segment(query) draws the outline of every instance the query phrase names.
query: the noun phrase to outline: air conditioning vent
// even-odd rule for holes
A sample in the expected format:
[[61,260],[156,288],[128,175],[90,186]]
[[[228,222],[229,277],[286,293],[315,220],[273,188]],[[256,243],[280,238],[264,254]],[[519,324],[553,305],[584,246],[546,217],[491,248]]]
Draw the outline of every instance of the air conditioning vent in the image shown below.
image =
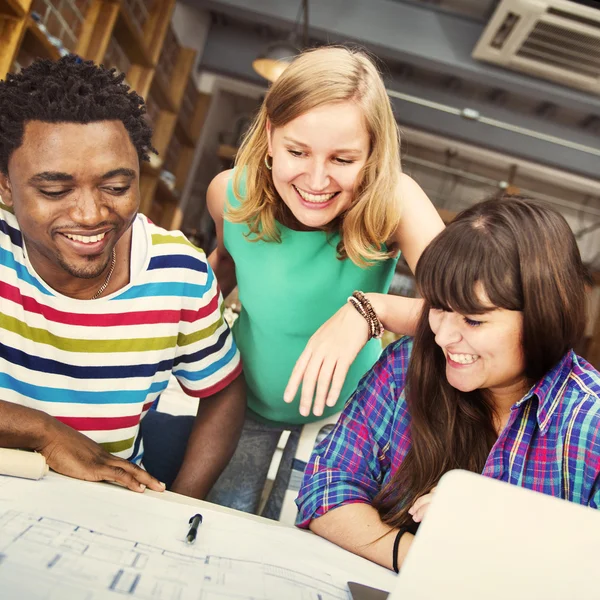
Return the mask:
[[502,0],[473,51],[474,58],[558,82],[573,87],[600,94],[600,9],[565,0]]

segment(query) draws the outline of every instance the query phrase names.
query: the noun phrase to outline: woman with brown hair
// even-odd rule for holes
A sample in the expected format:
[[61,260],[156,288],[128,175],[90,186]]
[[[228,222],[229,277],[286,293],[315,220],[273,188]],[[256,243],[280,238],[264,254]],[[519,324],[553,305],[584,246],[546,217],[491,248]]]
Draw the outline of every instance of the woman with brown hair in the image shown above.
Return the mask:
[[317,447],[306,470],[297,503],[300,510],[297,524],[377,563],[396,570],[409,550],[417,523],[423,518],[432,493],[442,475],[452,469],[464,469],[595,508],[600,505],[600,374],[572,350],[583,333],[585,324],[585,285],[588,280],[573,234],[563,217],[553,210],[521,198],[485,201],[461,213],[423,252],[416,269],[417,283],[425,303],[414,339],[404,338],[388,347],[378,362],[362,380],[331,434]]

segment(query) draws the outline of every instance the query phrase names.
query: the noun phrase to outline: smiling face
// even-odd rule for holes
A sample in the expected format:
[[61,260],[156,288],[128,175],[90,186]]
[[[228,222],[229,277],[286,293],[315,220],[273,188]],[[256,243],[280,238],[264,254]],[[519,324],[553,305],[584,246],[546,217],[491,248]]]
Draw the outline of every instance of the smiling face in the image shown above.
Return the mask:
[[139,207],[139,157],[121,121],[104,121],[87,124],[69,123],[49,123],[33,121],[26,124],[22,145],[11,155],[8,168],[8,177],[0,174],[0,190],[4,203],[13,207],[24,239],[30,260],[39,275],[52,287],[59,290],[79,285],[93,287],[95,278],[103,278],[110,261],[113,248],[130,227]]
[[369,156],[370,140],[361,108],[355,102],[347,101],[326,104],[306,112],[283,126],[275,128],[268,127],[269,153],[272,157],[272,176],[274,185],[280,197],[296,219],[307,228],[319,228],[325,226],[349,208],[353,201],[359,175]]
[[509,407],[520,399],[526,390],[525,364],[522,343],[523,318],[521,312],[495,308],[490,306],[490,311],[482,315],[467,316],[454,312],[431,309],[429,313],[429,324],[435,336],[435,341],[442,350],[446,359],[446,376],[450,385],[464,393],[478,389],[487,389],[496,403],[503,407]]

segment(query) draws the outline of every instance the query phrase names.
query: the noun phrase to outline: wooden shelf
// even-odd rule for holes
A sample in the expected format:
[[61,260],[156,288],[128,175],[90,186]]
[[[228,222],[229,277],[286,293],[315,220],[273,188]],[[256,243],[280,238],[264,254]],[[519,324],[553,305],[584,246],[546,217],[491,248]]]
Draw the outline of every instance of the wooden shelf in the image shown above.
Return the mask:
[[[27,21],[25,16],[19,18],[10,14],[0,14],[0,80],[5,79],[7,73],[11,71],[26,31]],[[3,6],[8,11],[8,3]]]
[[[191,73],[196,56],[195,50],[181,46],[171,23],[176,0],[155,0],[143,4],[121,0],[91,0],[72,2],[49,0],[0,0],[0,80],[17,67],[25,67],[37,58],[59,59],[62,50],[51,44],[46,34],[31,16],[33,8],[45,6],[48,10],[37,9],[53,37],[64,38],[63,45],[83,58],[112,67],[125,74],[127,84],[148,101],[154,133],[152,143],[159,153],[160,160],[140,164],[140,181],[141,211],[148,215],[154,214],[158,224],[167,227],[181,223],[180,192],[185,186],[192,165],[195,148],[211,97],[197,92]],[[172,190],[159,176],[171,146],[170,168],[176,178],[176,188]],[[187,92],[184,115],[179,115]]]
[[176,114],[177,110],[168,91],[158,77],[153,77],[150,93],[160,108]]
[[13,18],[21,18],[28,14],[32,0],[0,0],[0,15],[7,16]]
[[447,224],[454,220],[458,213],[453,211],[448,210],[443,208],[438,208],[440,209],[437,209],[444,223]]
[[120,9],[119,4],[111,2],[105,3],[95,2],[89,9],[86,16],[75,51],[76,54],[100,64],[106,57],[108,47],[111,40],[117,41],[112,35]]
[[178,204],[180,198],[176,191],[171,189],[163,179],[159,177],[155,195],[155,199],[167,204]]
[[172,15],[175,7],[176,0],[155,0],[152,12],[149,19],[144,26],[144,37],[147,46],[150,50],[150,56],[154,65],[156,65],[162,51],[167,30],[171,22]]
[[231,161],[235,160],[239,148],[230,145],[224,144],[220,144],[217,150],[217,155],[220,159],[227,160],[231,160]]
[[183,116],[179,112],[178,117],[176,124],[175,133],[183,145],[191,147],[195,146],[197,140],[192,137],[190,130],[189,125],[184,124],[181,116]]
[[141,161],[140,166],[140,174],[159,177],[160,172],[161,168],[153,167],[148,161]]
[[153,62],[151,53],[142,35],[134,25],[128,13],[121,8],[118,15],[113,31],[113,34],[127,55],[132,64],[138,65],[142,67],[152,68],[155,66]]
[[183,103],[178,113],[178,118],[176,128],[176,132],[183,143],[189,146],[195,146],[199,137],[207,114],[210,102],[210,95],[197,92],[193,102],[193,108],[190,110],[187,106],[185,111]]
[[21,47],[26,50],[29,54],[36,57],[45,58],[56,60],[60,57],[60,53],[57,47],[50,43],[44,32],[40,29],[37,23],[30,17],[27,18],[27,26],[24,38]]

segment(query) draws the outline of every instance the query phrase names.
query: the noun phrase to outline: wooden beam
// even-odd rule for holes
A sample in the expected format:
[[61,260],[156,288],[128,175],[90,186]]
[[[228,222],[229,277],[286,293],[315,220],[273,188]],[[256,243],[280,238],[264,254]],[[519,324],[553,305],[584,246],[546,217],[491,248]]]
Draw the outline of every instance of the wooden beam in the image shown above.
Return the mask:
[[180,207],[178,205],[173,212],[170,223],[166,223],[162,226],[170,230],[177,230],[181,229],[181,225],[183,220],[183,213]]
[[153,64],[156,64],[160,55],[168,27],[171,21],[172,15],[175,5],[175,0],[162,0],[154,3],[154,8],[149,18],[144,27],[144,40],[146,45],[150,50],[150,57]]
[[197,141],[199,137],[209,109],[212,96],[204,93],[200,93],[193,113],[192,121],[189,125],[189,131],[192,138]]
[[[121,7],[114,27],[113,34],[124,51],[132,64],[139,65],[150,68],[154,67],[156,61],[152,57],[156,50],[160,53],[160,46],[151,52],[142,34],[138,30],[132,21],[128,13]],[[161,2],[156,2],[156,4],[161,4]]]
[[459,213],[442,208],[438,208],[437,210],[439,214],[444,222],[446,224],[450,223],[457,215]]
[[149,95],[152,85],[155,73],[155,69],[151,67],[146,67],[139,64],[132,64],[127,73],[127,81],[136,92],[145,99]]
[[120,8],[118,2],[108,2],[101,0],[94,0],[87,13],[85,19],[79,39],[76,46],[75,53],[86,59],[91,60],[98,64],[102,63],[111,37],[115,27],[119,13]]
[[179,111],[189,76],[195,60],[197,52],[192,49],[184,47],[180,47],[177,58],[174,70],[171,76],[169,86],[171,99],[176,111]]
[[178,207],[176,203],[166,203],[163,205],[163,209],[161,217],[159,222],[160,226],[166,229],[172,229],[171,224],[174,220]]
[[195,153],[195,147],[185,146],[181,147],[174,174],[176,179],[176,188],[181,192],[186,184]]
[[[593,300],[595,295],[597,301],[598,288],[598,284],[594,288],[587,291],[588,297],[588,311],[595,307],[596,314],[588,315],[588,319],[593,319],[593,325],[591,328],[592,335],[587,341],[585,351],[583,355],[596,369],[600,369],[600,309]],[[597,273],[592,273],[597,284],[598,282],[597,278]],[[588,327],[588,334],[590,330]]]
[[224,160],[228,160],[232,161],[235,160],[238,150],[238,148],[234,146],[226,144],[219,144],[217,151],[217,155],[220,159]]
[[152,80],[151,89],[152,97],[160,108],[175,113],[177,109],[174,104],[170,93],[166,86],[163,83],[160,76],[156,76],[156,71]]
[[154,129],[153,144],[163,161],[175,127],[177,115],[168,111],[161,111]]
[[20,19],[28,14],[33,0],[0,0],[0,15],[4,15]]
[[13,63],[16,57],[27,28],[28,20],[26,17],[18,18],[12,18],[0,17],[0,79],[5,79],[7,74],[12,70]]
[[154,195],[159,179],[158,175],[154,175],[150,173],[144,173],[142,172],[140,176],[140,212],[148,217],[151,208]]
[[54,60],[58,60],[60,57],[60,53],[57,47],[50,43],[45,33],[41,30],[36,22],[31,17],[27,17],[27,26],[22,43],[22,47],[26,48],[34,57],[47,58]]

